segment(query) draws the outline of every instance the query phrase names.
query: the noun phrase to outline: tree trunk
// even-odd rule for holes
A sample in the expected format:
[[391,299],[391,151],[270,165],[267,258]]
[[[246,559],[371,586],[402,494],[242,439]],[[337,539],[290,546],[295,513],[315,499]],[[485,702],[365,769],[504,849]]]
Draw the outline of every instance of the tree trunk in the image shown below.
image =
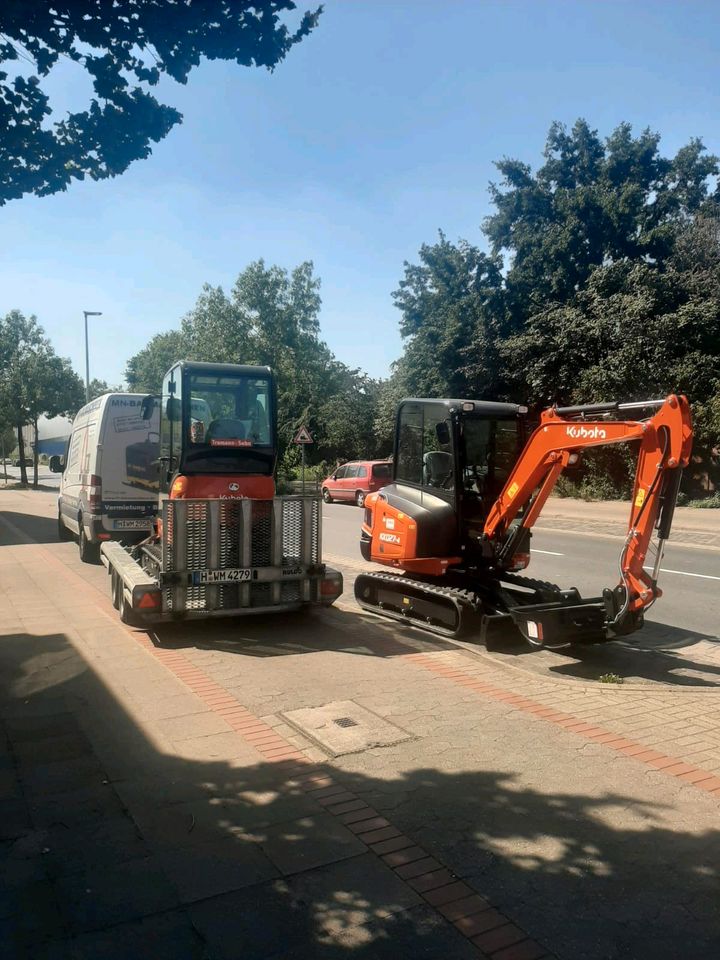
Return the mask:
[[38,489],[38,423],[37,419],[33,419],[34,436],[33,459],[33,469],[34,473],[33,480],[33,488]]
[[24,425],[18,422],[17,427],[18,450],[19,454],[21,476],[20,478],[22,485],[27,485],[27,474],[25,462],[25,450],[23,434],[22,431]]

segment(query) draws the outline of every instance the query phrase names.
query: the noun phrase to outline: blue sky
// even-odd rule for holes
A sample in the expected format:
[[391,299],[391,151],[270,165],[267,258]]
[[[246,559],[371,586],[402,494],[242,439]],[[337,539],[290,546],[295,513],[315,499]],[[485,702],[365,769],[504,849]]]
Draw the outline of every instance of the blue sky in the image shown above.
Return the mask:
[[[320,25],[273,74],[226,64],[202,64],[184,87],[166,81],[160,94],[184,114],[184,124],[121,177],[101,183],[79,183],[55,197],[15,201],[0,209],[0,314],[14,307],[37,315],[59,352],[84,375],[82,309],[103,311],[103,317],[91,319],[91,375],[121,383],[126,361],[156,333],[176,327],[206,282],[228,288],[243,267],[258,257],[288,268],[311,258],[322,281],[322,335],[340,360],[382,377],[402,350],[391,294],[423,242],[433,242],[438,230],[482,244],[480,222],[490,211],[486,186],[495,176],[493,161],[508,154],[537,166],[549,124],[584,117],[605,136],[622,120],[661,132],[663,152],[670,154],[694,135],[720,155],[718,56],[720,4],[713,2],[546,0],[327,0]],[[53,78],[53,91],[61,108],[77,108],[89,94],[84,77],[64,64]]]

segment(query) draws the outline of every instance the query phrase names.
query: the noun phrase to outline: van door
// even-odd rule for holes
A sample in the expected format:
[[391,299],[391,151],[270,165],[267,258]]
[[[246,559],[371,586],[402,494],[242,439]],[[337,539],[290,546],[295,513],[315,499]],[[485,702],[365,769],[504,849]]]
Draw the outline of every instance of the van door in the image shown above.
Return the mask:
[[97,468],[101,483],[101,503],[102,531],[110,533],[120,540],[125,532],[151,532],[158,507],[160,438],[159,429],[159,409],[155,409],[151,420],[142,420],[141,409],[143,394],[112,394],[107,397],[97,458]]
[[66,526],[76,533],[79,533],[78,516],[81,509],[80,493],[81,489],[81,459],[87,436],[87,422],[73,428],[67,447],[65,468],[61,477],[60,496],[60,511]]

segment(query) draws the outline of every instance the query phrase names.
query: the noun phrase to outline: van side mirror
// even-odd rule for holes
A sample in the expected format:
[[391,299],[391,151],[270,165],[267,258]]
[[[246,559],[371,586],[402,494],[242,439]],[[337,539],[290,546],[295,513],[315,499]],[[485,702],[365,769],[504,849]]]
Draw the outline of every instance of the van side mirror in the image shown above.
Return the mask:
[[53,473],[63,473],[65,468],[64,457],[59,455],[52,455],[49,460],[49,470]]
[[443,421],[436,424],[436,436],[439,444],[444,446],[450,444],[450,430],[447,421]]
[[148,420],[152,419],[156,404],[157,397],[149,395],[142,399],[141,404],[141,416],[143,420]]

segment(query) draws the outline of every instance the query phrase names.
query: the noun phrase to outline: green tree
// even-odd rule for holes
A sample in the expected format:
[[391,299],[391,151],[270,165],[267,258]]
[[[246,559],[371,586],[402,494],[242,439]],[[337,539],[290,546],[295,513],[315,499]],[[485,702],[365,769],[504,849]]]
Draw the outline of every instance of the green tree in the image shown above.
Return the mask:
[[89,398],[92,400],[98,397],[109,393],[124,392],[122,386],[109,386],[105,380],[94,378],[90,381],[89,388]]
[[495,346],[503,315],[501,307],[501,263],[498,257],[489,257],[467,242],[450,243],[441,231],[437,244],[421,246],[418,265],[405,264],[405,274],[392,298],[401,312],[400,332],[406,342],[402,365],[394,373],[403,380],[406,388],[417,395],[458,397],[471,395],[480,398],[498,398],[506,392],[505,380],[497,356]]
[[128,360],[125,376],[130,392],[157,394],[161,392],[163,378],[172,365],[179,360],[189,359],[182,333],[176,329],[153,336],[148,345]]
[[293,467],[299,458],[292,439],[301,424],[308,426],[316,442],[308,453],[311,462],[365,455],[376,448],[373,427],[376,384],[358,370],[353,370],[338,361],[320,337],[319,313],[321,308],[320,283],[308,261],[289,271],[258,259],[242,270],[228,295],[219,287],[205,286],[191,311],[183,317],[180,330],[157,336],[129,361],[126,376],[131,389],[158,391],[165,371],[178,359],[225,363],[268,365],[275,371],[278,383],[278,428],[280,455],[286,467]]
[[[33,425],[35,433],[35,447],[37,451],[37,422],[40,415],[54,416],[73,413],[83,404],[84,394],[82,383],[72,369],[68,360],[57,357],[35,316],[27,317],[17,310],[13,310],[0,320],[0,421],[13,425],[16,432],[21,468],[21,483],[27,483],[23,426]],[[34,483],[37,487],[37,452],[34,458]]]
[[[720,199],[718,159],[706,153],[700,140],[693,140],[668,159],[660,154],[659,136],[647,130],[634,138],[629,124],[622,124],[604,141],[580,119],[570,131],[558,123],[551,126],[540,169],[507,157],[497,164],[503,180],[490,188],[495,211],[483,224],[491,255],[485,255],[467,243],[450,244],[441,233],[438,244],[421,248],[419,265],[407,265],[395,299],[402,316],[400,327],[406,343],[402,359],[394,368],[390,393],[401,386],[406,394],[431,391],[438,395],[463,394],[543,405],[554,402],[586,402],[611,399],[641,399],[675,390],[689,394],[696,421],[696,453],[706,469],[716,469],[718,441],[717,399],[720,376],[717,325],[720,272]],[[627,485],[627,463],[613,452],[604,459],[602,469],[611,471],[617,490]]]
[[[161,141],[183,118],[177,110],[160,102],[149,92],[166,76],[182,84],[202,59],[235,61],[238,65],[274,68],[317,24],[322,8],[304,14],[293,31],[281,19],[297,7],[291,0],[132,0],[55,0],[51,3],[5,0],[0,11],[0,66],[12,63],[18,68],[15,77],[0,69],[0,205],[29,193],[44,196],[66,189],[73,180],[88,178],[98,180],[122,174],[133,161],[150,156],[151,144]],[[54,111],[43,84],[61,56],[83,67],[95,91],[86,110],[68,114],[50,124]]]
[[57,356],[47,340],[37,350],[33,351],[26,357],[23,367],[25,381],[22,399],[22,411],[25,421],[32,426],[34,439],[33,472],[33,487],[38,488],[38,421],[41,414],[50,417],[73,415],[85,402],[84,386],[81,380],[73,370],[69,360]]
[[630,124],[621,124],[605,141],[581,119],[569,131],[560,123],[551,125],[544,152],[544,163],[534,174],[528,164],[506,158],[496,164],[503,180],[490,188],[496,212],[487,218],[483,228],[495,254],[506,254],[512,262],[505,281],[509,306],[518,322],[550,302],[565,303],[586,285],[592,271],[601,264],[645,260],[661,264],[671,254],[678,228],[701,209],[710,192],[710,178],[718,175],[718,158],[706,153],[701,140],[693,139],[672,158],[661,157],[658,134],[646,130],[634,139]]

